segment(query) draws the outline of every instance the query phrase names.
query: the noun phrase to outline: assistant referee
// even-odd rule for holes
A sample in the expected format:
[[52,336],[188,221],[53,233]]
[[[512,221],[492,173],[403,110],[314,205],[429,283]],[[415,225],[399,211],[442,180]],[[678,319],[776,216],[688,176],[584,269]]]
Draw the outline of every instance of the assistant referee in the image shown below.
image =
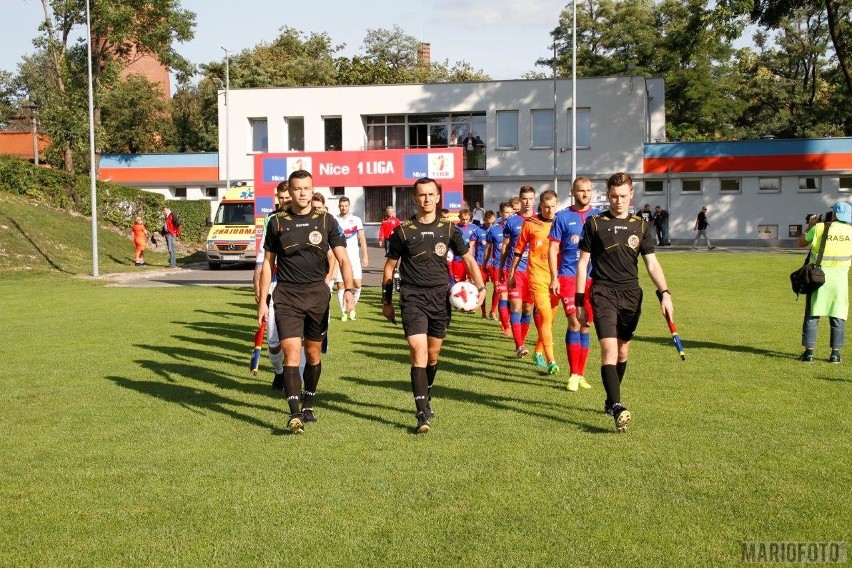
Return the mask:
[[655,255],[655,238],[650,224],[639,216],[629,214],[629,207],[634,195],[632,178],[627,172],[620,172],[610,177],[607,183],[607,196],[610,206],[608,211],[590,217],[584,224],[577,269],[575,305],[578,321],[588,322],[584,306],[589,260],[594,264],[595,277],[591,292],[591,303],[594,314],[594,322],[601,350],[601,376],[606,395],[605,412],[613,415],[617,432],[626,432],[631,416],[621,400],[620,386],[625,374],[631,340],[638,324],[643,295],[638,276],[638,256],[642,255],[648,274],[656,287],[663,315],[673,318],[673,305],[662,268]]
[[413,196],[417,209],[416,214],[395,229],[390,238],[383,275],[382,311],[387,320],[396,323],[392,300],[394,270],[398,267],[400,278],[399,302],[403,328],[410,350],[411,362],[410,377],[417,413],[416,433],[427,433],[430,428],[429,419],[434,416],[430,403],[430,392],[435,378],[440,350],[451,319],[451,310],[446,259],[448,249],[460,257],[479,292],[478,306],[484,302],[486,289],[476,262],[456,225],[438,218],[437,210],[440,199],[440,185],[433,179],[425,177],[417,180],[413,186]]

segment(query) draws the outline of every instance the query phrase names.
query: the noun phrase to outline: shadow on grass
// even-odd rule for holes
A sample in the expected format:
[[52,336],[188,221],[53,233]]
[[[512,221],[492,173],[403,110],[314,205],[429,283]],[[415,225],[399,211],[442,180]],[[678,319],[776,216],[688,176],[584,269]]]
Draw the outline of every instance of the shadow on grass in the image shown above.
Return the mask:
[[[536,400],[532,400],[488,394],[446,386],[436,383],[432,391],[436,402],[443,399],[486,406],[498,410],[511,411],[565,424],[572,424],[590,433],[611,433],[611,429],[606,429],[599,426],[565,416],[565,411],[599,414],[591,409],[573,406],[566,404],[558,404]],[[403,380],[395,380],[369,379],[349,376],[340,379],[371,388],[383,388],[397,391],[404,390],[410,392],[410,383]]]
[[[687,360],[689,360],[690,352],[691,348],[720,350],[727,352],[750,354],[783,359],[795,359],[799,355],[786,352],[757,348],[757,347],[735,344],[726,344],[714,342],[689,340],[681,337]],[[634,337],[633,342],[645,343],[661,345],[670,345],[674,351],[674,344],[671,338],[649,337]]]
[[242,421],[252,425],[273,430],[277,429],[274,425],[249,414],[235,410],[230,407],[236,407],[267,412],[274,412],[280,409],[270,406],[243,402],[189,386],[154,381],[134,380],[126,377],[109,376],[105,377],[117,385],[147,395],[174,403],[193,412],[203,414],[205,410],[216,412],[233,419]]
[[68,274],[72,274],[73,272],[64,269],[51,259],[32,239],[16,220],[6,217],[9,222],[14,226],[25,240],[30,243],[33,248],[43,257],[50,267],[60,272]]

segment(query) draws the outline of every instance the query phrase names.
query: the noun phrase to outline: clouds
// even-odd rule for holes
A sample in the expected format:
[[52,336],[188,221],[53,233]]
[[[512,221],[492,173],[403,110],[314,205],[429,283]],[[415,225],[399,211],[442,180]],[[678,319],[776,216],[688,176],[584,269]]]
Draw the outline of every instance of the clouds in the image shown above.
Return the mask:
[[550,0],[528,0],[520,2],[516,0],[492,0],[488,2],[469,2],[445,0],[441,0],[437,3],[437,8],[433,13],[433,17],[437,20],[435,24],[446,25],[452,23],[461,28],[468,27],[472,29],[485,27],[498,28],[508,28],[520,26],[546,27],[547,31],[556,27],[560,13],[566,7],[566,2]]

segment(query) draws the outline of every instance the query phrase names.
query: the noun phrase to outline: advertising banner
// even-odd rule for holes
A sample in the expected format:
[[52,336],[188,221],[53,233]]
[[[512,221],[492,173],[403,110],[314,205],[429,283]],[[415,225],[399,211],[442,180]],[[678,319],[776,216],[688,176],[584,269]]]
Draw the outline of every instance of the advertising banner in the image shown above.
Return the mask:
[[303,169],[312,173],[314,187],[335,187],[410,186],[420,177],[431,177],[442,185],[443,206],[456,215],[461,207],[463,183],[463,149],[459,147],[383,150],[282,153],[278,154],[257,154],[254,158],[254,176],[256,241],[260,239],[265,218],[274,208],[274,195],[277,184],[287,180],[292,172]]

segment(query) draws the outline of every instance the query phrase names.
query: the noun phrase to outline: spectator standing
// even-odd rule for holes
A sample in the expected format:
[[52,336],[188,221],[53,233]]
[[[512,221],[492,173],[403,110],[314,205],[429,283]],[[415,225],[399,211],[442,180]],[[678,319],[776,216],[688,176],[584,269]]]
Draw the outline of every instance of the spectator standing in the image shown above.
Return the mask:
[[811,254],[814,258],[818,253],[823,234],[827,231],[827,237],[821,265],[825,275],[825,283],[813,293],[808,293],[802,329],[802,345],[806,348],[799,359],[804,362],[811,362],[815,359],[813,353],[816,345],[819,317],[828,315],[830,324],[830,348],[829,362],[839,364],[841,360],[840,350],[845,345],[845,323],[848,318],[849,290],[848,277],[852,256],[852,208],[848,202],[837,202],[832,208],[832,218],[819,223],[818,216],[811,216],[808,220],[808,231],[799,238],[799,246],[811,246]]
[[709,225],[706,214],[708,209],[709,208],[705,205],[698,214],[696,220],[694,227],[694,231],[696,231],[696,235],[692,246],[692,250],[695,250],[699,239],[703,236],[706,241],[707,249],[712,251],[715,247],[711,245],[707,231]]
[[663,209],[658,204],[655,208],[653,216],[653,223],[656,230],[657,238],[657,246],[670,246],[668,224],[669,214],[667,210]]
[[400,219],[395,214],[394,207],[389,205],[385,209],[385,213],[379,229],[378,238],[378,244],[385,249],[385,253],[387,254],[388,250],[389,239],[395,228],[400,225]]
[[141,217],[137,215],[132,229],[135,249],[135,266],[144,266],[144,254],[149,236],[149,232],[145,227]]
[[472,223],[478,227],[482,225],[484,218],[484,211],[481,206],[480,202],[475,202],[475,205],[472,211]]
[[176,258],[175,239],[180,233],[180,221],[167,204],[164,208],[163,213],[164,222],[160,232],[165,237],[169,255],[169,264],[171,268],[176,268]]

